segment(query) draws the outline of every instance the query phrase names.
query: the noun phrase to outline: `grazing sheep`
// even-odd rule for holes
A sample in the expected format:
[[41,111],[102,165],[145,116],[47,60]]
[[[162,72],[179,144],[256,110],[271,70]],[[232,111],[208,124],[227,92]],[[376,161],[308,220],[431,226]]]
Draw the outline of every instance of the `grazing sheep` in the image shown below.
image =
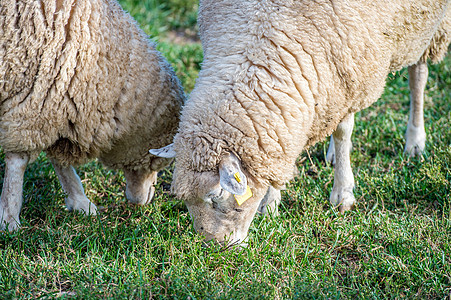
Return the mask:
[[[424,91],[427,83],[428,73],[427,60],[430,59],[432,63],[437,63],[444,58],[447,53],[448,47],[451,41],[451,4],[446,11],[446,15],[432,39],[431,43],[417,63],[408,67],[409,79],[409,85],[411,93],[410,114],[406,132],[406,143],[404,153],[412,157],[418,156],[424,151],[426,139],[426,133],[424,127],[423,107],[424,97]],[[340,208],[349,208],[355,201],[353,193],[354,184],[354,180],[350,163],[350,151],[352,147],[351,137],[353,124],[344,125],[345,127],[338,125],[337,132],[332,134],[328,151],[326,156],[326,160],[335,165],[334,187],[330,196],[330,201],[333,205],[337,206],[341,205],[343,200],[347,200],[351,204],[347,207],[340,206]],[[336,135],[342,135],[341,131],[347,129],[349,130],[345,133],[346,139],[340,138],[337,146],[334,137]],[[353,115],[351,115],[352,121],[353,123]],[[335,159],[339,157],[342,159]]]
[[[411,93],[410,114],[407,129],[405,134],[406,138],[406,143],[404,151],[406,154],[412,157],[420,155],[424,151],[426,139],[426,135],[424,127],[423,109],[424,93],[428,75],[427,62],[428,58],[433,63],[437,63],[442,60],[447,53],[447,48],[451,41],[451,8],[448,8],[446,14],[429,47],[419,61],[415,64],[408,67],[409,79],[409,85]],[[328,151],[326,157],[327,161],[335,165],[335,150],[334,146],[333,135],[331,135],[331,139]]]
[[[292,169],[296,159],[303,149],[330,135],[334,131],[334,140],[349,139],[354,113],[368,107],[380,97],[388,73],[418,62],[429,44],[444,16],[449,0],[387,1],[355,1],[201,0],[199,12],[200,35],[204,51],[204,61],[195,87],[182,113],[179,129],[172,146],[150,152],[166,157],[177,156],[173,180],[173,190],[177,196],[185,200],[196,230],[212,240],[241,242],[245,239],[252,219],[268,189],[280,189],[293,175]],[[335,190],[343,210],[349,209],[355,201],[348,196],[348,188],[354,185],[349,160],[341,162],[350,166],[341,169],[343,180],[340,190]]]
[[22,186],[25,167],[42,151],[46,152],[67,195],[66,204],[68,209],[81,211],[87,214],[96,214],[96,206],[87,199],[80,180],[72,166],[98,157],[106,166],[123,170],[127,181],[126,195],[131,203],[146,204],[151,200],[158,171],[169,163],[168,159],[159,158],[148,154],[148,147],[160,147],[170,142],[176,132],[180,110],[184,100],[184,94],[179,82],[170,66],[131,17],[123,11],[115,0],[59,0],[27,1],[3,0],[0,6],[0,142],[5,154],[6,167],[0,203],[0,228],[14,230],[20,226],[19,218],[22,202]]

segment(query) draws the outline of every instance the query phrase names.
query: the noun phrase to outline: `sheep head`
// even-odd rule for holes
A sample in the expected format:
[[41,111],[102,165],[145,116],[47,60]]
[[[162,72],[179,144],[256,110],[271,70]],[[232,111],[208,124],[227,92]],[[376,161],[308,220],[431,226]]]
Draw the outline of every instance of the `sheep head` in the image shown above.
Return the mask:
[[184,200],[192,219],[195,230],[205,237],[207,241],[214,240],[223,243],[235,243],[243,245],[246,239],[249,227],[262,199],[267,191],[267,187],[260,185],[245,172],[237,155],[230,152],[222,154],[215,169],[200,171],[191,168],[187,160],[190,156],[178,152],[172,144],[163,148],[150,150],[152,154],[162,157],[176,157],[176,163],[173,176],[172,189],[176,196]]

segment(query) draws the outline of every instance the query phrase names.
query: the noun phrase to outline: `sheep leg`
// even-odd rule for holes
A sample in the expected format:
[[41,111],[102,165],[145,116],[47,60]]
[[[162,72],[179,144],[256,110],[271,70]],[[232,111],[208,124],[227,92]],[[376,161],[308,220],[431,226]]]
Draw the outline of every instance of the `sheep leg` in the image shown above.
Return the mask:
[[21,210],[23,199],[23,179],[26,167],[30,159],[29,155],[25,153],[13,153],[9,152],[5,154],[5,161],[6,165],[2,191],[0,198],[0,230],[16,231],[20,226],[19,215]]
[[350,114],[339,124],[333,135],[335,150],[335,161],[336,159],[334,178],[334,185],[330,197],[331,204],[335,206],[339,206],[339,210],[342,212],[351,209],[355,202],[353,191],[354,187],[354,178],[350,162],[350,151],[352,146],[351,141],[351,137],[354,125],[354,114]]
[[129,202],[135,204],[141,205],[145,205],[150,203],[153,197],[155,190],[154,184],[156,183],[157,177],[157,171],[152,172],[131,170],[124,169],[124,173],[126,180],[126,196]]
[[59,162],[54,159],[51,159],[52,164],[60,182],[63,189],[67,195],[65,202],[67,209],[71,211],[75,210],[83,213],[86,215],[97,215],[97,208],[86,196],[80,179],[75,170],[72,166],[62,166]]
[[409,76],[409,84],[411,96],[410,109],[410,114],[406,132],[406,143],[404,152],[412,157],[420,155],[424,151],[426,138],[426,135],[424,127],[423,104],[424,100],[424,90],[426,85],[428,74],[427,62],[418,62],[417,64],[413,65],[408,68]]
[[261,202],[258,209],[258,213],[259,213],[263,215],[268,215],[270,214],[274,216],[278,216],[279,214],[278,207],[281,201],[281,194],[280,190],[274,188],[274,187],[270,186],[267,191],[267,192]]

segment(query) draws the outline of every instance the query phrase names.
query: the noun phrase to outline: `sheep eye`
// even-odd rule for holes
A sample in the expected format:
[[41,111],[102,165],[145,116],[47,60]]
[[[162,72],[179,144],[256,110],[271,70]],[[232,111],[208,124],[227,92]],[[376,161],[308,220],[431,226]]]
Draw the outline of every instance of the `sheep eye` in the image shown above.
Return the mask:
[[207,198],[211,200],[210,201],[214,202],[218,202],[222,197],[224,193],[223,189],[218,190],[210,192],[207,194]]
[[217,195],[212,196],[210,199],[212,206],[213,209],[218,211],[224,214],[226,214],[231,211],[227,207],[227,205],[224,206],[223,199],[223,195],[224,193],[222,189],[221,189],[220,193]]

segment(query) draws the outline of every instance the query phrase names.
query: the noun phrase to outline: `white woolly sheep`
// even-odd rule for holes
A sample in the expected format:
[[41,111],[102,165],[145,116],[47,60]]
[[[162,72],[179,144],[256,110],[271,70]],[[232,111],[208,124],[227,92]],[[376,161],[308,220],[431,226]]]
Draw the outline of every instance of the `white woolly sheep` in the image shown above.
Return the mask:
[[[432,63],[437,63],[444,58],[447,53],[448,47],[451,41],[451,4],[447,9],[446,14],[434,36],[428,48],[417,63],[408,67],[409,80],[409,84],[411,95],[409,120],[407,125],[407,129],[405,134],[406,138],[404,153],[412,157],[421,155],[425,148],[426,136],[424,125],[423,107],[425,86],[426,87],[428,72],[427,61],[429,58]],[[354,181],[352,170],[350,167],[350,151],[352,147],[351,137],[353,124],[349,124],[338,125],[337,131],[332,134],[328,151],[326,156],[326,160],[335,165],[335,171],[334,186],[330,198],[330,202],[335,206],[341,205],[342,201],[347,200],[350,204],[345,208],[349,208],[355,201],[353,195]],[[333,136],[335,135],[346,137],[345,139],[340,138],[336,147]],[[349,122],[353,122],[353,115],[350,116]],[[342,199],[344,194],[348,194],[346,198]],[[336,157],[342,158],[336,161]]]
[[[427,63],[428,59],[433,63],[437,63],[442,60],[447,53],[448,47],[451,41],[451,8],[448,7],[446,15],[434,36],[430,45],[418,63],[408,67],[409,79],[409,86],[411,91],[410,114],[407,129],[405,134],[406,142],[404,152],[408,155],[412,157],[420,155],[424,151],[426,140],[426,133],[424,127],[423,107],[425,86],[427,81],[428,74]],[[331,140],[326,158],[330,163],[335,164],[335,153],[333,135],[331,135]]]
[[86,197],[80,180],[72,166],[98,157],[107,167],[122,169],[127,182],[126,195],[131,203],[146,204],[151,200],[158,171],[171,161],[148,154],[149,147],[160,147],[171,142],[176,131],[184,98],[183,90],[171,67],[136,23],[120,6],[116,1],[102,0],[61,0],[27,1],[3,0],[0,7],[0,143],[5,153],[6,168],[0,203],[0,229],[14,230],[20,226],[19,217],[23,199],[22,186],[25,167],[42,151],[47,152],[66,195],[67,209],[81,211],[87,214],[95,214],[97,209]]
[[[449,0],[387,1],[352,1],[214,0],[201,0],[199,12],[200,36],[204,51],[204,62],[194,89],[182,113],[179,129],[172,146],[151,152],[168,157],[175,154],[176,160],[172,188],[176,195],[185,200],[193,221],[194,228],[209,240],[241,242],[246,238],[249,226],[267,190],[280,189],[293,175],[292,169],[298,156],[303,149],[328,136],[336,129],[335,141],[348,132],[352,125],[352,114],[369,106],[379,98],[384,88],[386,76],[391,72],[418,62],[430,43],[445,14]],[[346,198],[347,189],[342,189],[338,195],[343,210],[350,208],[354,202]]]

